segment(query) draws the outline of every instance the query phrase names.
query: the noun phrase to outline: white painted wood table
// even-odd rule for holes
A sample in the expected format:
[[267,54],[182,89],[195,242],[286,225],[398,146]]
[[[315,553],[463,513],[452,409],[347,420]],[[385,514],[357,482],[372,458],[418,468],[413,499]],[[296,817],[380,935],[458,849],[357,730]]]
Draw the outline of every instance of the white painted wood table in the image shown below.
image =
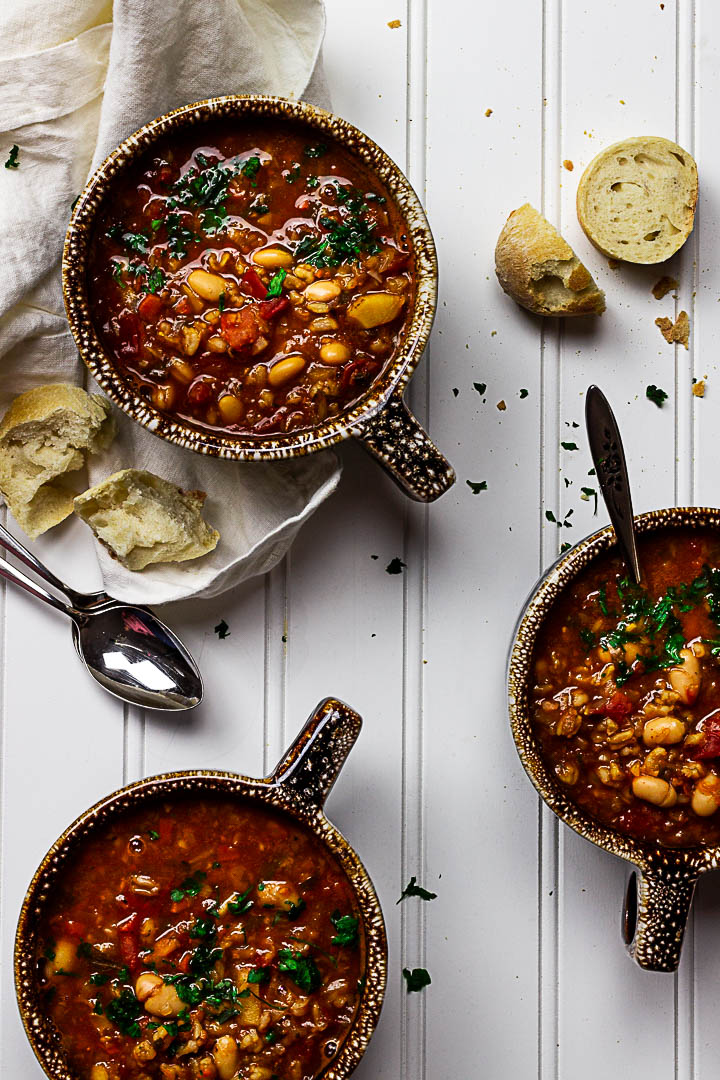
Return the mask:
[[[284,566],[217,601],[179,604],[165,613],[195,653],[206,677],[207,701],[193,716],[163,719],[119,706],[87,679],[73,654],[68,628],[14,589],[2,594],[2,963],[0,1077],[39,1078],[13,1002],[11,959],[16,916],[33,868],[63,826],[94,800],[128,780],[173,768],[218,767],[263,774],[323,695],[338,694],[364,714],[365,729],[329,802],[330,815],[362,855],[384,903],[390,943],[390,983],[381,1025],[357,1076],[377,1080],[631,1077],[637,1080],[713,1080],[720,1068],[720,877],[709,875],[700,885],[678,976],[645,974],[633,966],[621,947],[618,919],[627,868],[562,827],[541,807],[518,762],[505,715],[504,659],[516,614],[534,580],[566,540],[574,541],[606,522],[579,494],[591,466],[581,423],[587,383],[597,380],[617,408],[635,483],[637,509],[720,500],[718,325],[720,318],[720,145],[716,121],[720,102],[720,7],[711,0],[512,1],[503,5],[452,0],[329,0],[326,63],[335,109],[372,135],[407,172],[427,207],[439,249],[441,298],[431,348],[412,385],[411,402],[458,470],[457,486],[430,509],[408,503],[368,457],[348,446],[341,489],[305,529]],[[661,273],[651,268],[612,269],[583,237],[574,213],[575,186],[584,166],[602,146],[641,132],[673,137],[697,156],[702,181],[697,228],[669,269],[681,281],[677,300],[655,301],[649,291]],[[504,298],[493,277],[493,243],[508,212],[528,199],[557,223],[607,291],[608,311],[598,323],[541,324]],[[59,529],[35,549],[79,586],[95,584],[89,544],[80,527]],[[653,319],[687,309],[692,327],[689,352],[666,345]],[[411,874],[439,895],[433,903],[394,903]],[[401,967],[427,966],[433,983],[423,994],[405,994]],[[648,382],[670,393],[662,411],[644,397]],[[709,376],[704,401],[691,396],[691,377]],[[547,509],[561,519],[572,509],[572,529],[559,529],[544,518]],[[401,576],[384,572],[394,556],[407,563]],[[212,631],[222,617],[232,632],[223,642]],[[487,481],[487,491],[474,495],[466,481]]]

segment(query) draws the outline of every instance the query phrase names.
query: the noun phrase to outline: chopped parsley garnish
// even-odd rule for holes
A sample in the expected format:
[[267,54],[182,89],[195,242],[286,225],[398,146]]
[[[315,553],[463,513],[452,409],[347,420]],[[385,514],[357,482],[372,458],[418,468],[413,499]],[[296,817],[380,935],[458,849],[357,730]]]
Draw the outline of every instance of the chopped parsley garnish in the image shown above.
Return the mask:
[[224,619],[222,619],[219,624],[214,627],[214,631],[218,636],[220,640],[223,640],[229,636],[231,632],[228,625]]
[[179,902],[186,897],[192,898],[198,895],[202,889],[204,880],[207,876],[205,872],[201,871],[196,871],[188,877],[176,888],[171,891],[170,898],[175,903]]
[[287,273],[286,269],[280,269],[272,276],[267,289],[267,297],[268,299],[276,297],[280,295],[282,290],[282,286]]
[[95,1001],[93,1010],[94,1014],[99,1015],[103,1015],[104,1009],[101,1001],[98,997]]
[[519,392],[519,395],[521,399],[525,399],[529,395],[529,391],[525,388],[521,388]]
[[418,897],[425,901],[430,901],[436,898],[438,894],[430,892],[417,884],[417,880],[416,876],[412,876],[410,880],[402,892],[401,896],[395,904],[399,904],[405,899],[411,897]]
[[577,444],[575,442],[561,441],[561,447],[568,451],[575,451],[579,449]]
[[222,292],[218,298],[218,309],[221,314],[225,311],[226,298],[226,293]]
[[561,522],[551,510],[545,510],[545,518],[550,522],[556,524],[558,528],[565,527],[570,528],[572,525],[569,519],[573,514],[573,509],[569,509]]
[[159,833],[154,829],[148,830],[148,835],[150,840],[155,841],[159,840]]
[[290,979],[301,989],[307,992],[313,992],[322,984],[322,977],[314,961],[300,952],[287,949],[281,949],[278,954],[278,966],[279,970],[289,975]]
[[76,956],[85,959],[93,959],[93,950],[91,944],[86,941],[81,941],[76,950]]
[[276,1030],[271,1028],[266,1031],[264,1037],[266,1042],[270,1045],[274,1044],[278,1037]]
[[187,216],[183,217],[180,213],[174,212],[166,215],[165,222],[169,249],[172,256],[181,259],[187,255],[188,246],[197,240],[197,236],[182,222],[190,220]]
[[227,904],[229,910],[234,914],[244,914],[252,907],[253,902],[247,899],[252,889],[251,885],[244,893],[238,894],[232,899]]
[[425,968],[415,968],[411,970],[404,968],[403,973],[406,983],[407,992],[418,992],[431,984],[431,977]]
[[128,966],[124,966],[118,970],[117,976],[115,981],[122,983],[127,982],[130,977],[130,972]]
[[481,396],[485,394],[487,389],[487,384],[483,382],[474,382],[473,387]]
[[17,169],[20,165],[18,158],[19,152],[19,148],[17,144],[14,144],[9,151],[9,155],[4,164],[5,169]]
[[[720,623],[720,570],[707,567],[691,583],[672,586],[657,600],[653,600],[645,588],[624,578],[616,584],[620,612],[610,612],[605,588],[598,590],[597,602],[603,615],[617,620],[615,627],[600,637],[600,644],[604,649],[615,652],[629,643],[647,639],[647,648],[637,659],[644,673],[684,664],[684,658],[679,654],[685,646],[685,637],[678,614],[685,613],[702,603],[707,603],[709,613],[715,622]],[[617,686],[623,685],[633,675],[633,668],[622,659],[617,659]]]
[[270,980],[270,970],[267,968],[254,968],[248,973],[247,980],[249,984],[261,984]]
[[55,959],[56,955],[56,951],[55,942],[48,944],[43,954],[45,958],[51,961]]
[[662,407],[664,402],[668,396],[666,392],[654,384],[649,384],[646,389],[646,397],[651,401],[655,403],[658,407]]
[[124,1034],[137,1039],[143,1031],[137,1021],[144,1015],[143,1007],[132,990],[125,987],[118,997],[113,998],[105,1007],[105,1016]]
[[245,161],[240,170],[243,176],[250,180],[253,187],[257,186],[256,178],[261,165],[260,158],[256,155],[254,155]]
[[164,286],[165,282],[165,275],[163,271],[160,267],[154,267],[150,272],[148,276],[147,282],[145,287],[148,292],[154,294]]
[[593,513],[597,515],[598,505],[598,494],[596,489],[589,487],[581,487],[581,498],[588,502],[592,498],[594,501],[594,508]]
[[317,176],[310,173],[306,178],[306,187],[311,190],[317,188],[319,184],[319,180]]
[[587,627],[582,627],[579,632],[580,637],[584,644],[590,648],[596,647],[596,638],[594,633]]
[[299,162],[294,162],[292,168],[284,172],[284,181],[290,184],[294,183],[300,176],[301,170],[301,166]]
[[309,145],[304,148],[304,152],[305,156],[312,159],[316,159],[324,156],[328,149],[325,143],[318,143],[314,145]]
[[571,548],[572,545],[568,542],[563,542],[561,545],[560,549],[560,553],[563,553]]
[[488,487],[487,482],[488,481],[474,482],[466,479],[466,483],[471,490],[474,495],[476,495],[483,491],[486,491]]
[[394,557],[385,568],[387,573],[393,575],[401,574],[406,565],[399,557]]
[[268,212],[270,208],[269,204],[266,200],[267,196],[258,195],[248,207],[248,213],[252,214],[255,216],[262,216]]
[[125,247],[140,254],[146,254],[148,250],[149,237],[147,233],[143,232],[129,232],[123,232],[120,238]]
[[345,947],[356,947],[358,943],[358,928],[359,922],[358,917],[350,915],[341,915],[339,911],[335,911],[331,916],[331,921],[336,930],[336,933],[331,940],[332,944]]
[[94,985],[101,986],[105,984],[109,981],[110,976],[106,973],[95,972],[91,974],[89,979],[90,983]]
[[153,232],[157,231],[161,226],[163,222],[161,218],[151,219],[151,228]]
[[198,917],[189,931],[190,938],[213,938],[217,932],[217,925],[212,915]]

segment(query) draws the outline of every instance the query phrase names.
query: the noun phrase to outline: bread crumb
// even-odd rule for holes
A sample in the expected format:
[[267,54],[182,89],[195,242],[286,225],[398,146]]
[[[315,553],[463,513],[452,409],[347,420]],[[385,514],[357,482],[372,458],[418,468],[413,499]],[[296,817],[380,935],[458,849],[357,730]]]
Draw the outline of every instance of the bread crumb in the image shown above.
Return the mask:
[[387,23],[387,26],[392,29],[400,28],[402,24],[400,19],[393,19]]
[[574,165],[573,161],[569,159],[565,159],[563,162],[563,167],[568,171],[573,171]]
[[673,289],[679,288],[677,280],[669,276],[663,276],[652,288],[652,293],[657,300],[663,299],[665,295]]
[[689,319],[686,311],[681,311],[678,316],[674,324],[668,317],[661,317],[655,320],[655,324],[657,325],[666,341],[670,344],[678,343],[683,345],[687,351],[688,347],[689,336]]
[[487,108],[484,115],[487,117],[491,116],[493,112],[492,108]]
[[491,337],[496,336],[497,334],[497,330],[493,330],[491,333]]
[[692,387],[692,391],[693,395],[699,398],[703,398],[705,393],[705,380],[699,380],[694,383]]
[[626,104],[625,100],[621,99],[619,99],[619,103],[622,105],[624,105]]
[[610,269],[615,270],[620,266],[620,261],[616,259],[610,258],[608,261],[608,265]]
[[502,400],[496,404],[498,405],[496,406],[499,411],[505,411],[507,406],[504,400]]

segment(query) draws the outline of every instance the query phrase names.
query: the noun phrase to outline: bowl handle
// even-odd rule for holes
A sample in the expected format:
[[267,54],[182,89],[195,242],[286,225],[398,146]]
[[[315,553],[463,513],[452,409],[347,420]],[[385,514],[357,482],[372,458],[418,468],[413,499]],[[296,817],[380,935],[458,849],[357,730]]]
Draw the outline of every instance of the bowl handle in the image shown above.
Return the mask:
[[338,699],[328,698],[320,702],[293,743],[273,771],[267,781],[271,784],[290,788],[317,807],[322,807],[339,774],[341,769],[361,730],[362,719],[356,712]]
[[352,432],[371,455],[375,457],[396,483],[414,500],[427,503],[436,500],[454,484],[456,478],[454,470],[448,460],[443,456],[398,393],[376,415],[358,424]]
[[631,957],[645,970],[661,972],[674,972],[678,968],[686,924],[700,869],[689,862],[665,865],[661,864],[633,871],[628,882],[623,913],[623,936]]

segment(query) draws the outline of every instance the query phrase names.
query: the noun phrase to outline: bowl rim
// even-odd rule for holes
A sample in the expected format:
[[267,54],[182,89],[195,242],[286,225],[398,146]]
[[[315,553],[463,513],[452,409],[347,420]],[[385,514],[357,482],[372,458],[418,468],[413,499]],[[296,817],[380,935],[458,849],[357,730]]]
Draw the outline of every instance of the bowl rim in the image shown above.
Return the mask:
[[[511,731],[520,760],[536,791],[557,817],[581,836],[607,851],[646,870],[662,865],[666,867],[681,866],[699,873],[720,866],[720,845],[706,846],[671,847],[625,834],[597,820],[571,800],[544,760],[534,735],[529,706],[529,682],[535,642],[556,600],[588,565],[617,544],[614,529],[608,525],[587,536],[555,560],[534,586],[518,617],[512,636],[507,667],[507,696]],[[668,528],[708,528],[720,531],[720,510],[709,507],[670,507],[647,512],[634,517],[636,531],[640,535]]]
[[327,817],[322,808],[289,786],[271,778],[259,779],[221,770],[184,770],[158,774],[126,785],[105,796],[74,819],[47,851],[35,871],[24,898],[17,925],[14,949],[14,976],[16,997],[26,1035],[43,1070],[51,1080],[80,1080],[62,1050],[56,1029],[42,1007],[35,973],[35,951],[40,917],[54,883],[76,846],[117,818],[159,798],[205,796],[255,801],[298,820],[335,859],[349,880],[362,918],[365,946],[364,982],[353,1020],[339,1047],[336,1056],[316,1074],[314,1080],[345,1080],[360,1062],[379,1020],[387,983],[388,946],[384,918],[378,897],[368,873],[354,849]]
[[[154,434],[173,443],[207,455],[240,460],[271,460],[303,455],[325,449],[354,434],[357,429],[383,409],[392,396],[401,394],[419,361],[429,338],[437,304],[437,255],[429,223],[416,192],[395,162],[367,134],[337,115],[312,104],[269,95],[224,95],[190,103],[152,119],[122,141],[92,173],[75,205],[65,237],[62,262],[62,287],[67,317],[78,350],[90,373],[114,404]],[[245,434],[229,435],[219,430],[198,428],[160,412],[151,403],[137,396],[106,354],[94,328],[87,292],[86,268],[95,217],[116,180],[160,137],[223,117],[275,119],[314,128],[332,138],[357,157],[393,198],[406,224],[414,257],[414,292],[412,312],[394,357],[358,400],[341,415],[305,431],[261,436]]]

